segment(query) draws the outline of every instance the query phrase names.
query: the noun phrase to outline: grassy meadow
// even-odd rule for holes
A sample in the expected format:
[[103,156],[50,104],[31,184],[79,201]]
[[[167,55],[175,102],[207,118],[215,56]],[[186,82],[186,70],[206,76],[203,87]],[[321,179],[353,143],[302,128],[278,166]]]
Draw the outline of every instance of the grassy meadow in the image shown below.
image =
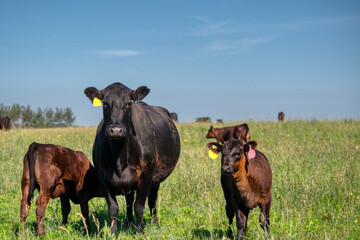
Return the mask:
[[[270,211],[271,231],[271,239],[360,239],[360,120],[324,121],[311,121],[295,120],[281,123],[273,122],[248,122],[251,132],[251,139],[258,141],[258,149],[268,157],[273,173],[272,204]],[[160,228],[150,224],[149,209],[147,205],[144,216],[145,234],[133,235],[133,229],[124,229],[125,215],[125,200],[123,196],[117,196],[120,209],[118,218],[119,234],[118,239],[226,239],[227,225],[228,221],[225,212],[225,202],[220,183],[220,157],[212,161],[207,155],[206,143],[212,140],[204,138],[211,124],[203,123],[177,123],[182,143],[180,159],[174,172],[161,184],[157,203]],[[21,225],[19,214],[20,210],[21,192],[20,184],[23,166],[23,157],[32,141],[56,144],[82,151],[91,159],[92,146],[95,135],[96,127],[74,127],[54,129],[13,129],[7,132],[0,130],[0,239],[33,239],[37,237],[35,206],[37,191],[26,223]],[[84,226],[81,218],[79,205],[72,204],[72,210],[69,216],[69,223],[65,226],[60,226],[62,218],[59,198],[50,201],[45,214],[45,239],[111,239],[108,221],[107,205],[104,199],[92,199],[89,204],[93,232],[89,236],[84,230]],[[259,209],[255,208],[249,215],[247,239],[265,239],[265,235],[258,222]],[[214,124],[215,128],[237,124],[238,123]]]

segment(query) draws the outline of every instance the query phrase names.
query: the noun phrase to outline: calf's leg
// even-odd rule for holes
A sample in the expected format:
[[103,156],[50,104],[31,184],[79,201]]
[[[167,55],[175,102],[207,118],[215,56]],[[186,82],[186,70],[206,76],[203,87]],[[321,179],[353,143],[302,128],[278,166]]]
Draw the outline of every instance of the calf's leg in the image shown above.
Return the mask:
[[68,216],[71,210],[71,207],[69,199],[67,196],[63,195],[64,196],[60,196],[61,203],[61,207],[63,219],[62,223],[63,225],[67,224],[68,220]]
[[36,211],[38,230],[38,235],[41,236],[45,235],[44,226],[43,224],[46,207],[50,198],[51,194],[51,192],[49,191],[44,191],[40,189],[40,193],[37,199],[36,204],[37,206]]
[[21,222],[25,222],[29,212],[30,206],[28,203],[28,198],[29,184],[29,180],[23,178],[21,183],[22,193],[21,208],[20,212],[20,216]]
[[260,212],[259,220],[261,227],[266,231],[269,236],[270,232],[270,217],[269,215],[271,203],[271,195],[269,195],[265,200],[264,204],[259,206],[260,208],[261,214]]

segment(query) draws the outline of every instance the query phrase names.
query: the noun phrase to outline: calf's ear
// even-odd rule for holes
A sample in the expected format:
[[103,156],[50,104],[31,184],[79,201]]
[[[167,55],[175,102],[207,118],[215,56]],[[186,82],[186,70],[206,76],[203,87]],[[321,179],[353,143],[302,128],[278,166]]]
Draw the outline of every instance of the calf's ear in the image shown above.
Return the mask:
[[244,153],[246,154],[248,159],[252,159],[255,158],[256,154],[256,152],[254,150],[256,149],[257,143],[256,141],[251,141],[247,142],[244,146]]
[[222,152],[222,145],[218,144],[220,143],[214,142],[210,142],[206,144],[208,145],[207,146],[213,153],[218,154],[221,152]]
[[249,146],[251,146],[251,149],[255,150],[257,146],[257,142],[255,141],[250,141],[246,143],[244,149],[245,152],[248,152],[249,150]]
[[131,96],[132,100],[137,101],[139,101],[146,97],[150,91],[150,89],[149,88],[145,86],[142,86],[136,89],[136,90],[132,92]]
[[101,100],[102,100],[103,96],[102,92],[97,89],[94,87],[89,87],[84,90],[85,95],[91,100],[92,103],[95,97],[96,97]]

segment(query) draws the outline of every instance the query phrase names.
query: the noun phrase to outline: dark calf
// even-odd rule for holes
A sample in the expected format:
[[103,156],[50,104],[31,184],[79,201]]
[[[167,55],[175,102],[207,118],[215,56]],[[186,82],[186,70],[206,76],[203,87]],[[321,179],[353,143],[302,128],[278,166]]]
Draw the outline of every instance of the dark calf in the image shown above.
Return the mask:
[[279,112],[278,117],[278,121],[283,121],[285,117],[283,112]]
[[178,122],[178,117],[177,113],[173,112],[171,113],[170,114],[171,118],[174,122]]
[[207,133],[206,138],[216,138],[217,142],[221,144],[222,144],[228,140],[233,139],[238,139],[242,140],[246,142],[250,140],[250,131],[248,126],[245,122],[244,124],[228,127],[220,128],[213,128],[213,126],[211,126]]
[[[253,140],[245,144],[240,140],[229,140],[223,145],[216,143],[208,143],[207,145],[210,150],[216,153],[222,153],[221,164],[221,182],[226,202],[226,214],[229,220],[229,225],[232,225],[234,215],[236,216],[237,234],[237,239],[242,239],[246,232],[248,216],[251,209],[259,205],[261,212],[259,219],[262,227],[269,235],[269,225],[270,227],[269,215],[271,200],[272,172],[268,161],[264,154],[258,151],[254,150],[258,144]],[[229,234],[232,237],[232,231],[230,227]]]
[[8,117],[0,117],[0,129],[5,129],[6,131],[10,129],[10,118]]
[[24,166],[21,184],[22,192],[21,209],[20,214],[21,222],[25,222],[30,208],[31,202],[35,188],[39,189],[40,193],[36,202],[37,207],[36,211],[38,230],[38,235],[45,235],[43,223],[45,211],[47,205],[50,198],[55,198],[60,197],[61,201],[61,206],[63,218],[63,224],[67,223],[68,215],[71,209],[70,200],[76,204],[80,203],[82,215],[86,219],[86,223],[89,228],[89,218],[88,201],[94,197],[104,196],[98,183],[96,170],[90,163],[86,156],[82,152],[76,151],[56,145],[32,143],[24,157]]

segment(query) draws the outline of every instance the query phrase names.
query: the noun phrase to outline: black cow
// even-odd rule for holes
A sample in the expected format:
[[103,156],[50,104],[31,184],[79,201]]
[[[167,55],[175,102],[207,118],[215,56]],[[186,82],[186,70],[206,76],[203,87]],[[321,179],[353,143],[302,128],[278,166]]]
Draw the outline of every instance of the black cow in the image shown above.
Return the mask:
[[108,206],[108,211],[111,223],[111,232],[117,235],[117,226],[116,221],[119,209],[116,199],[116,195],[125,195],[127,207],[126,225],[134,223],[133,217],[134,189],[137,193],[134,207],[137,231],[143,231],[143,224],[142,219],[147,196],[153,222],[158,223],[156,216],[156,206],[157,194],[160,183],[168,177],[176,166],[180,152],[180,141],[178,132],[166,109],[159,107],[150,106],[143,102],[139,102],[149,93],[150,89],[143,86],[134,91],[120,83],[114,83],[100,91],[93,87],[85,89],[86,96],[92,101],[96,96],[103,102],[103,118],[98,127],[93,148],[93,161],[98,173],[100,183],[103,189]]

